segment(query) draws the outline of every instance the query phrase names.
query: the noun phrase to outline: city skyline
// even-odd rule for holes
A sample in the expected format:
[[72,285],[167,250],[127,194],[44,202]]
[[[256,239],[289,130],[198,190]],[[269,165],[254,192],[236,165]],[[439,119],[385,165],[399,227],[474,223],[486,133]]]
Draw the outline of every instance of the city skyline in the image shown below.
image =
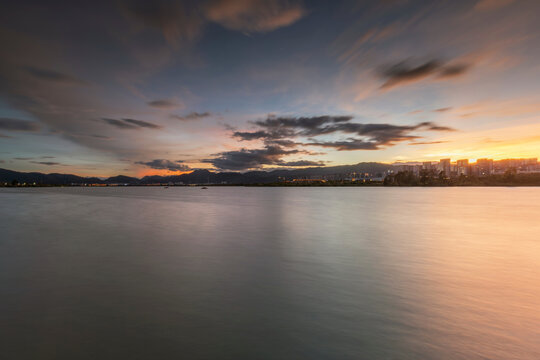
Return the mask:
[[0,64],[0,168],[26,172],[63,173],[103,177],[121,174],[133,176],[180,174],[201,168],[216,171],[240,171],[344,165],[365,162],[397,163],[460,160],[527,158],[540,158],[540,68],[538,43],[540,27],[536,19],[540,3],[531,0],[427,1],[291,1],[211,0],[207,1],[128,1],[81,4],[60,1],[8,3],[0,16],[0,45],[4,51]]

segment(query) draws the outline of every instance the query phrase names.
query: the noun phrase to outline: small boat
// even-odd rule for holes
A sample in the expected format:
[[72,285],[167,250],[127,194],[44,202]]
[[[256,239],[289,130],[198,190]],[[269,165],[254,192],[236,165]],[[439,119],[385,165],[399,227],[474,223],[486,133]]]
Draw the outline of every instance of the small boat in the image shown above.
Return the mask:
[[204,186],[200,189],[208,189],[208,188]]

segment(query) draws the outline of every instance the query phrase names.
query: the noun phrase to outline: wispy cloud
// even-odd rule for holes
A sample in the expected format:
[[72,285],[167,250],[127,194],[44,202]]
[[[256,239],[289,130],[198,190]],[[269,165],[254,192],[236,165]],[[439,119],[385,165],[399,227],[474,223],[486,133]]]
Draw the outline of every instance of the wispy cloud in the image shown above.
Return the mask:
[[201,113],[197,112],[192,112],[190,113],[182,116],[182,115],[171,114],[170,117],[174,119],[183,121],[198,120],[209,117],[212,115],[210,112],[203,112]]
[[36,67],[28,66],[24,68],[28,74],[37,79],[53,83],[63,84],[70,85],[86,85],[88,83],[76,77],[60,72],[48,69]]
[[152,2],[136,0],[125,0],[123,4],[124,13],[130,18],[148,27],[160,31],[169,43],[175,45],[182,42],[188,42],[198,39],[207,23],[216,23],[228,29],[246,33],[267,32],[293,24],[304,16],[306,12],[299,2],[282,0],[268,0],[264,1],[252,0],[212,0],[189,2],[177,2],[158,0]]
[[173,172],[180,171],[190,171],[190,166],[186,165],[180,160],[173,161],[164,159],[156,159],[149,161],[138,161],[134,163],[136,164],[143,165],[149,167],[153,169],[173,171]]
[[40,127],[38,123],[29,121],[12,118],[0,117],[0,129],[3,130],[10,131],[33,132],[39,131]]
[[254,0],[215,0],[209,2],[205,7],[205,14],[208,19],[230,29],[245,32],[265,32],[288,26],[297,21],[304,16],[306,12],[300,4],[289,1],[277,0],[258,1]]
[[[158,129],[162,128],[161,126],[148,122],[140,120],[130,119],[128,118],[122,119],[102,118],[102,121],[108,124],[121,129],[138,129],[143,128]],[[99,137],[101,136],[96,136]]]
[[59,165],[66,166],[66,165],[56,162],[40,161],[39,161],[30,161],[30,163],[32,163],[42,165],[51,166],[55,166]]
[[399,86],[417,82],[433,76],[439,79],[447,79],[463,75],[468,71],[472,64],[457,63],[459,64],[446,64],[445,62],[434,59],[418,65],[411,65],[406,61],[402,61],[392,65],[380,68],[379,75],[385,82],[379,87],[386,90]]
[[181,107],[181,104],[173,100],[165,99],[158,99],[160,100],[156,100],[148,102],[147,104],[152,107],[163,109],[172,109],[176,108]]
[[442,107],[444,108],[440,108],[433,110],[433,112],[437,112],[441,113],[442,112],[446,112],[452,109],[452,107]]
[[125,118],[127,119],[121,119],[125,122],[142,128],[146,128],[157,129],[161,128],[161,126],[155,124],[140,120]]

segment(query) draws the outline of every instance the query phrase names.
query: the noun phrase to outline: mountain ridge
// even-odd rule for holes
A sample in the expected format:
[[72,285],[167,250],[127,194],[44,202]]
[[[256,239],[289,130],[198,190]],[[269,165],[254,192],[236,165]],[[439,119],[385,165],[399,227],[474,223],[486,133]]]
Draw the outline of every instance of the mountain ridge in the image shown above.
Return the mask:
[[96,177],[84,177],[72,174],[29,172],[21,172],[0,168],[0,183],[11,183],[15,181],[21,183],[34,183],[42,185],[98,184],[115,184],[146,185],[156,183],[172,183],[195,184],[211,183],[218,184],[224,183],[229,184],[247,184],[276,182],[282,179],[307,178],[331,176],[343,176],[350,173],[359,173],[382,174],[386,171],[392,169],[392,165],[373,162],[364,162],[359,164],[327,167],[313,167],[298,169],[279,169],[267,171],[257,170],[245,172],[216,172],[205,169],[198,169],[191,172],[179,175],[152,175],[139,178],[122,175],[118,175],[103,179]]

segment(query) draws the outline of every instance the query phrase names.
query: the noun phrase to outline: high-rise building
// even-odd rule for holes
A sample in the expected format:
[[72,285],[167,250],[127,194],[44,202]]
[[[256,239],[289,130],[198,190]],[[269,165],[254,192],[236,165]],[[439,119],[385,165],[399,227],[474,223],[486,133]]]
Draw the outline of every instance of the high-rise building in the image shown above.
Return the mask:
[[480,176],[484,176],[491,175],[493,172],[493,160],[491,159],[478,159],[476,164],[479,177]]
[[429,170],[431,170],[433,167],[432,162],[423,162],[422,165],[422,169]]
[[451,170],[451,159],[441,159],[439,163],[439,170],[443,172],[445,176],[450,176]]
[[470,174],[469,167],[469,163],[468,159],[460,159],[462,160],[457,160],[456,166],[456,170],[458,175],[468,175]]

